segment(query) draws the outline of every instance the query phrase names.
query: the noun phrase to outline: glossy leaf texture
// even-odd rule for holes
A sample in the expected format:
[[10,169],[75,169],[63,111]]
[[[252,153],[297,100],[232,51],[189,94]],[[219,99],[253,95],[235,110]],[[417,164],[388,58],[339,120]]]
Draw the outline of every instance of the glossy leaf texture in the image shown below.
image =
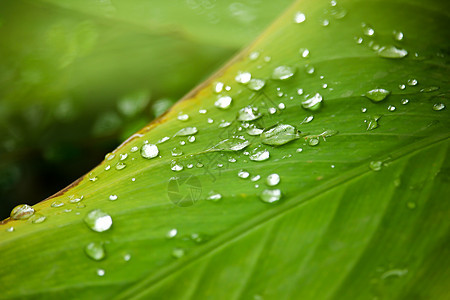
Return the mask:
[[[448,265],[449,207],[448,147],[449,129],[448,98],[448,7],[440,1],[338,1],[297,1],[248,48],[210,79],[186,96],[161,117],[128,139],[97,167],[71,187],[34,206],[35,215],[25,220],[6,220],[1,227],[0,253],[3,265],[0,275],[2,298],[212,299],[444,299],[449,283]],[[44,222],[34,223],[37,214],[47,217]]]

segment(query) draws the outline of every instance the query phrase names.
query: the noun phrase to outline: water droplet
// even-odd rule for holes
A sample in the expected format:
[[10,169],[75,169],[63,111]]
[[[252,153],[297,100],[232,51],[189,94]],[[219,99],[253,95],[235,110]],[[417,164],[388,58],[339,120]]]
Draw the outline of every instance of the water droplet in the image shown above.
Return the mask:
[[324,19],[322,20],[321,20],[320,24],[325,27],[329,25],[329,20],[328,19]]
[[124,261],[130,261],[131,257],[131,255],[129,254],[125,254],[123,257]]
[[243,137],[234,137],[220,141],[218,144],[205,151],[238,151],[243,149],[247,147],[250,143],[250,142]]
[[167,137],[164,137],[157,141],[157,144],[160,144],[165,142],[169,140],[170,138],[166,136]]
[[303,149],[301,148],[299,148],[295,150],[297,151],[295,152],[299,153],[303,151]]
[[126,166],[126,164],[122,162],[118,162],[115,167],[117,170],[121,170],[125,168]]
[[52,201],[51,207],[57,208],[63,206],[64,204],[63,202],[59,201],[54,201],[53,203]]
[[91,182],[94,182],[98,180],[98,178],[95,174],[91,172],[91,173],[88,174],[88,177]]
[[370,26],[368,24],[362,23],[362,30],[364,34],[365,35],[370,37],[374,36],[375,32],[375,30]]
[[208,196],[207,199],[208,200],[210,200],[216,202],[222,199],[222,195],[221,194],[214,191],[211,191]]
[[310,53],[308,49],[306,48],[300,48],[299,52],[302,58],[308,58]]
[[382,167],[382,162],[380,161],[371,161],[369,164],[369,168],[373,170],[374,171],[380,171]]
[[249,159],[253,161],[264,161],[270,158],[270,152],[266,149],[262,149],[258,147],[259,148],[254,148],[250,153]]
[[306,66],[305,64],[305,72],[308,74],[314,74],[315,70],[316,69],[312,66],[307,64]]
[[253,182],[257,181],[262,177],[259,175],[255,175],[255,176],[251,178],[252,183]]
[[418,80],[414,78],[411,78],[407,80],[407,84],[410,86],[416,86],[418,84]]
[[176,161],[172,161],[171,164],[171,170],[177,172],[181,171],[185,168],[180,164],[179,165]]
[[308,144],[311,146],[315,146],[319,144],[320,142],[319,138],[317,137],[312,137],[308,139]]
[[408,272],[408,270],[406,269],[393,269],[385,272],[381,275],[381,279],[386,279],[386,278],[394,276],[401,277],[407,274]]
[[374,129],[378,127],[379,126],[378,121],[381,117],[381,115],[373,115],[375,116],[371,116],[367,121],[366,119],[367,125],[367,126],[366,130],[369,131]]
[[389,105],[388,107],[388,111],[392,112],[396,110],[396,107],[392,105]]
[[304,89],[299,88],[298,90],[297,88],[297,93],[298,95],[302,95],[304,91],[302,90]]
[[247,134],[252,135],[250,136],[255,136],[260,135],[263,131],[263,129],[261,129],[254,127],[249,127],[251,128],[247,129]]
[[106,255],[106,253],[102,243],[100,242],[92,242],[88,244],[87,244],[85,248],[85,252],[88,257],[94,260],[98,261],[103,259]]
[[187,127],[178,131],[175,135],[176,136],[183,136],[196,135],[194,134],[198,133],[198,129],[195,127]]
[[405,99],[407,98],[403,99],[402,98],[401,103],[403,105],[405,105],[409,103],[409,99]]
[[110,165],[106,165],[104,169],[106,171],[110,170],[111,166]]
[[201,114],[206,114],[207,112],[207,110],[205,109],[200,109],[199,112]]
[[275,109],[277,108],[272,107],[270,108],[268,108],[269,115],[270,114],[272,115],[275,114],[277,110]]
[[444,107],[446,107],[444,103],[435,103],[432,108],[432,109],[436,111],[440,111],[444,109],[446,108]]
[[100,209],[96,209],[89,212],[84,219],[85,222],[88,227],[94,231],[99,232],[103,232],[109,230],[112,225],[112,217]]
[[406,50],[397,48],[395,46],[389,45],[391,46],[385,46],[380,48],[377,52],[378,56],[385,58],[397,59],[404,58],[408,53]]
[[222,82],[217,82],[214,86],[214,92],[217,93],[221,93],[223,91],[224,85]]
[[138,151],[139,149],[139,147],[135,146],[134,146],[130,149],[130,153],[131,151],[133,153]]
[[401,84],[398,86],[400,90],[402,90],[406,89],[406,85],[405,84]]
[[33,224],[38,224],[42,223],[46,220],[46,216],[45,216],[41,214],[37,213],[38,214],[33,215],[30,219]]
[[175,237],[178,233],[177,229],[174,228],[170,230],[166,233],[166,237],[169,239],[171,239]]
[[7,228],[4,230],[7,232],[14,232],[15,230],[15,228],[11,226]]
[[391,92],[385,89],[380,88],[378,89],[374,89],[367,92],[364,96],[373,101],[374,102],[379,102],[387,98],[387,97],[390,93]]
[[305,117],[305,119],[299,124],[306,124],[311,122],[314,118],[314,116],[313,115],[309,116]]
[[283,145],[289,142],[299,138],[300,136],[296,128],[290,125],[284,124],[279,124],[269,129],[264,131],[261,135],[261,139],[262,143],[269,145],[276,146]]
[[174,157],[183,155],[183,154],[182,150],[177,148],[173,148],[171,152],[172,156],[174,156]]
[[254,61],[259,58],[260,54],[259,52],[255,51],[251,52],[249,55],[249,59],[252,61]]
[[231,122],[230,122],[222,120],[222,122],[220,123],[218,127],[221,128],[225,128],[231,125],[233,123]]
[[306,19],[306,18],[305,14],[299,11],[300,12],[296,12],[296,14],[294,16],[294,22],[298,24],[303,23]]
[[311,111],[315,111],[319,109],[323,100],[323,96],[318,93],[315,94],[315,95],[307,99],[302,102],[302,106],[303,108]]
[[108,153],[105,155],[105,159],[109,161],[111,161],[113,158],[114,160],[115,154],[113,153]]
[[109,198],[109,200],[114,201],[118,199],[118,196],[116,195],[110,195]]
[[259,79],[251,79],[248,84],[247,87],[252,90],[256,91],[260,91],[265,85],[265,80]]
[[238,74],[235,78],[235,81],[242,84],[248,84],[252,78],[251,73],[247,72],[238,72]]
[[83,201],[84,196],[82,195],[80,196],[76,194],[73,194],[68,197],[69,198],[69,202],[72,203],[77,203],[81,201],[82,199]]
[[295,68],[287,66],[277,66],[273,71],[272,75],[272,79],[279,80],[285,80],[290,78],[294,76],[295,72]]
[[393,32],[393,36],[395,40],[399,41],[403,40],[404,36],[404,34],[400,31],[394,30]]
[[432,92],[440,89],[439,88],[438,86],[429,86],[431,87],[426,87],[421,89],[420,92]]
[[238,173],[238,177],[245,179],[246,179],[250,176],[249,172],[248,172],[244,170],[240,170]]
[[268,203],[273,203],[279,201],[281,198],[281,190],[279,189],[267,189],[261,192],[263,193],[260,194],[260,198],[263,202]]
[[185,254],[185,250],[181,248],[174,248],[172,252],[172,256],[175,258],[180,258],[184,256]]
[[280,176],[278,174],[274,173],[269,175],[268,175],[266,179],[267,185],[271,186],[275,186],[279,184],[280,180]]
[[280,103],[279,102],[278,107],[280,110],[284,110],[286,107],[284,103]]
[[101,269],[98,269],[97,271],[97,275],[100,276],[104,276],[105,274],[105,270]]
[[189,142],[191,143],[195,142],[196,139],[195,136],[189,136],[188,139]]
[[237,119],[240,121],[252,121],[257,119],[261,117],[263,115],[259,113],[257,108],[249,106],[248,106],[239,110],[237,115]]
[[223,109],[227,109],[231,106],[232,100],[233,99],[229,96],[221,96],[223,97],[219,97],[217,101],[215,102],[215,106],[218,108]]
[[126,153],[118,155],[120,156],[120,160],[122,161],[126,159],[127,159],[128,155],[129,154]]
[[187,114],[182,114],[180,113],[177,117],[177,119],[181,121],[185,121],[189,120],[189,115]]
[[140,153],[143,158],[147,159],[151,159],[155,157],[159,154],[159,150],[157,146],[153,144],[144,144],[141,149]]

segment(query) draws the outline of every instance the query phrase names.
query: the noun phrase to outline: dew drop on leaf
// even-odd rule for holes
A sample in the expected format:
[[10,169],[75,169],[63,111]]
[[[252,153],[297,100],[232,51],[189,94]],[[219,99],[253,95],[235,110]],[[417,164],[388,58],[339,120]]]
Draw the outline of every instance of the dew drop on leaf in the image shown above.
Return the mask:
[[102,243],[98,242],[92,242],[88,244],[87,244],[85,248],[85,252],[88,257],[94,260],[98,261],[103,259],[106,255],[106,253]]
[[411,78],[407,80],[407,84],[410,86],[416,86],[418,83],[417,79],[413,78]]
[[259,91],[264,87],[266,82],[264,80],[260,79],[251,79],[248,84],[247,87],[252,90],[255,91]]
[[250,173],[248,171],[244,170],[240,170],[238,173],[238,177],[245,179],[247,179],[250,175]]
[[288,66],[286,66],[282,65],[284,66],[279,66],[274,69],[272,75],[272,79],[279,80],[286,80],[294,76],[295,72],[295,68]]
[[389,105],[388,107],[388,111],[393,112],[396,110],[396,107],[392,105]]
[[442,110],[446,108],[444,107],[446,107],[444,103],[435,103],[432,108],[434,108],[432,109],[436,111],[440,111]]
[[227,109],[231,106],[232,100],[233,99],[229,96],[220,96],[216,102],[215,101],[215,106],[218,108],[223,109]]
[[321,106],[323,99],[322,95],[318,93],[315,94],[315,95],[307,99],[302,102],[302,106],[303,108],[311,111],[315,111],[319,109]]
[[264,131],[261,135],[261,142],[268,145],[277,146],[283,145],[300,137],[299,133],[295,127],[287,124],[279,124],[269,129]]
[[198,129],[195,127],[187,127],[178,131],[175,135],[178,136],[183,136],[196,135],[194,134],[198,133]]
[[61,201],[54,201],[53,203],[52,201],[51,207],[56,208],[63,206],[65,204]]
[[306,18],[305,14],[299,11],[295,13],[294,18],[294,22],[298,24],[303,23],[306,19]]
[[114,201],[118,199],[118,196],[116,195],[110,195],[109,198],[109,200]]
[[385,89],[379,88],[378,89],[374,89],[367,92],[364,96],[374,102],[378,102],[382,101],[387,98],[387,97],[390,93],[391,92]]
[[301,48],[300,47],[299,52],[302,58],[308,58],[310,53],[308,49],[306,48]]
[[215,202],[216,202],[222,199],[222,195],[221,194],[214,191],[210,191],[209,196],[208,194],[207,200],[209,200]]
[[248,84],[252,78],[251,73],[247,72],[239,72],[237,76],[235,77],[235,81],[242,84]]
[[94,231],[98,232],[102,232],[106,231],[110,229],[112,225],[112,219],[110,215],[100,209],[96,209],[91,211],[85,216],[84,221],[89,228]]
[[172,161],[171,164],[171,170],[177,172],[182,171],[184,169],[183,165],[180,164],[175,161]]
[[134,146],[130,149],[130,153],[131,151],[133,153],[138,151],[140,149],[136,146]]
[[98,269],[97,271],[97,275],[101,277],[105,275],[105,270],[103,269]]
[[274,173],[267,176],[266,181],[267,185],[271,186],[275,186],[279,184],[280,180],[280,176],[278,174]]
[[375,116],[371,116],[367,121],[366,119],[367,126],[366,130],[369,131],[374,129],[378,127],[379,126],[378,121],[381,117],[380,115],[373,115]]
[[117,170],[121,170],[125,168],[126,166],[126,164],[122,162],[118,162],[115,167]]
[[308,139],[308,143],[310,146],[314,146],[318,145],[320,141],[318,137],[312,137]]
[[270,152],[267,149],[255,148],[250,153],[249,159],[253,161],[263,161],[268,160],[270,156]]
[[402,98],[401,103],[403,105],[405,105],[409,103],[409,99],[405,99],[407,98],[403,99]]
[[166,237],[169,239],[171,239],[175,237],[178,234],[178,230],[176,228],[172,228],[174,229],[170,229],[166,234]]
[[142,147],[140,152],[142,157],[146,159],[151,159],[155,157],[159,154],[159,150],[157,146],[152,144],[144,144]]
[[231,137],[233,138],[226,139],[219,142],[219,143],[212,147],[205,151],[238,151],[243,149],[250,145],[250,142],[243,137]]
[[385,46],[380,48],[377,52],[378,56],[385,58],[396,59],[404,58],[408,53],[406,50],[397,48],[395,46],[391,45],[387,46]]
[[259,113],[257,108],[249,106],[248,106],[239,110],[237,115],[237,119],[240,121],[252,121],[257,119],[261,117],[262,115],[263,114]]
[[371,161],[369,164],[369,168],[374,171],[380,171],[382,167],[382,162],[380,161]]
[[33,224],[38,224],[42,223],[47,219],[46,216],[45,216],[41,214],[37,213],[38,214],[34,214],[30,219]]
[[276,202],[280,200],[282,195],[281,194],[281,190],[279,189],[264,189],[260,195],[261,202],[262,201],[266,203],[272,203]]

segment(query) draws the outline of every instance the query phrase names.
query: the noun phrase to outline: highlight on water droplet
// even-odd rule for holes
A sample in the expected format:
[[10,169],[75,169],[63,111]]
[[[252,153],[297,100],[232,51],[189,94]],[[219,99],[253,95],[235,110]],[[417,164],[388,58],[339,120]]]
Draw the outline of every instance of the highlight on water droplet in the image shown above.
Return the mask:
[[248,171],[244,170],[240,170],[238,173],[238,177],[245,179],[247,179],[250,175],[250,173]]
[[298,24],[303,23],[306,19],[306,18],[305,14],[299,11],[295,13],[294,18],[294,22]]
[[321,106],[323,99],[322,95],[318,93],[315,94],[315,95],[311,97],[306,99],[307,100],[302,101],[302,106],[303,108],[311,111],[315,111],[319,109]]
[[366,97],[372,101],[376,103],[382,101],[387,98],[390,93],[390,91],[381,88],[377,88],[369,91],[364,95]]
[[237,119],[240,121],[252,121],[257,119],[261,117],[262,115],[263,114],[259,113],[258,108],[250,106],[248,106],[239,110],[237,115]]
[[171,239],[175,237],[178,234],[178,230],[176,228],[172,228],[174,229],[170,229],[166,234],[166,237],[169,239]]
[[235,81],[242,84],[248,84],[252,78],[251,73],[247,72],[238,72],[238,74],[235,78]]
[[98,232],[102,232],[106,231],[110,229],[112,225],[112,219],[110,215],[100,209],[96,209],[91,211],[85,216],[84,221],[89,228],[94,231]]
[[232,100],[233,99],[229,96],[222,96],[218,98],[214,104],[217,108],[223,109],[227,109],[231,106]]
[[279,184],[280,180],[281,180],[279,175],[275,173],[274,173],[267,176],[266,181],[267,185],[271,186],[275,186]]
[[290,78],[294,76],[295,72],[295,68],[288,66],[282,65],[284,66],[279,66],[274,69],[272,75],[272,79],[279,80],[285,80]]
[[249,159],[253,161],[263,161],[268,160],[270,156],[270,152],[266,149],[259,147],[257,147],[250,151],[250,154]]
[[151,159],[155,157],[159,154],[159,150],[157,146],[153,144],[145,144],[141,147],[141,151],[140,152],[142,157],[146,159]]
[[207,199],[208,200],[215,202],[216,202],[222,199],[222,195],[221,194],[214,191],[210,191],[208,196]]
[[85,250],[86,255],[90,258],[97,261],[101,260],[105,258],[106,254],[103,244],[104,243],[98,242],[92,242],[88,244],[87,244],[84,250]]
[[272,203],[276,202],[280,200],[282,196],[281,191],[280,189],[266,189],[261,192],[260,197],[261,201],[262,201],[266,203]]
[[20,204],[13,208],[13,209],[10,214],[10,218],[16,220],[24,220],[30,218],[35,212],[34,208],[32,206],[25,204]]

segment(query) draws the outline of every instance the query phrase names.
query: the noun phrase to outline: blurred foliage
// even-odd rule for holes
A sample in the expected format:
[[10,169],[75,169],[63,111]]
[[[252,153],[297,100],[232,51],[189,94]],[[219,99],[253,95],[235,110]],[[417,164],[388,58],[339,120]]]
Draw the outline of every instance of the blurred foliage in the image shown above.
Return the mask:
[[131,1],[89,0],[43,1],[1,0],[0,5],[0,112],[0,195],[2,201],[0,207],[1,218],[8,216],[11,208],[20,203],[34,204],[66,186],[90,169],[124,139],[162,113],[180,97],[203,80],[266,27],[291,2],[286,0],[270,2],[255,0],[232,2],[221,0]]

